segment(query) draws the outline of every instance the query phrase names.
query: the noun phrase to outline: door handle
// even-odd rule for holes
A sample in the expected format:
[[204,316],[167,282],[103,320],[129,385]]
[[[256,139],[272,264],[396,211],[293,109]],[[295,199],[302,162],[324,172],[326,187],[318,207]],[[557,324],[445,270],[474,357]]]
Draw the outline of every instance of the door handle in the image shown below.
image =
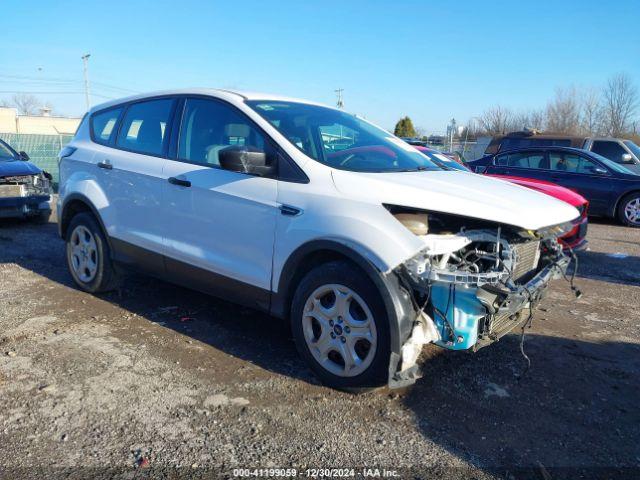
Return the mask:
[[186,187],[191,187],[191,182],[185,179],[181,179],[176,177],[169,177],[168,180],[169,183],[175,185]]
[[106,159],[97,163],[97,165],[98,167],[104,169],[111,170],[113,169],[113,165],[111,164],[110,160]]
[[297,216],[302,214],[302,209],[288,205],[280,205],[279,209],[280,209],[282,215],[289,216]]

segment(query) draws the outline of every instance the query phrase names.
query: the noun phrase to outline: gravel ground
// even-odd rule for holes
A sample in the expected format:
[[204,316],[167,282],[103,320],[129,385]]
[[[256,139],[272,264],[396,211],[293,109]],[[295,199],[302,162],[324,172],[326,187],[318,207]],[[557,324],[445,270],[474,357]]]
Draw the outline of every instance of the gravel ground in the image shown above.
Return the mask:
[[397,478],[628,478],[640,476],[640,345],[640,231],[604,222],[590,225],[590,249],[580,254],[579,286],[585,295],[577,301],[564,281],[555,281],[526,338],[525,349],[533,365],[523,377],[525,363],[519,351],[519,335],[511,335],[475,354],[445,352],[428,346],[423,355],[424,378],[404,391],[383,390],[356,396],[321,387],[297,356],[287,325],[276,319],[160,281],[139,277],[129,277],[120,293],[94,296],[76,290],[67,271],[55,224],[41,225],[6,221],[0,224],[0,477],[126,478],[233,477],[233,468],[353,468],[360,479],[366,467],[395,471]]

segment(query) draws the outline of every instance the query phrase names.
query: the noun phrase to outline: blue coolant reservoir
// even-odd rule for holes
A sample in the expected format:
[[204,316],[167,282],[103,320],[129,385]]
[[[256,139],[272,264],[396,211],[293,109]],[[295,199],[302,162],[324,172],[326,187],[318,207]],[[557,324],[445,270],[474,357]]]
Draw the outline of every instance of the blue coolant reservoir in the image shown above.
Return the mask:
[[[433,317],[442,339],[435,343],[445,348],[456,350],[463,350],[471,348],[477,342],[478,324],[487,314],[485,307],[479,302],[476,296],[476,288],[468,288],[448,283],[434,282],[431,288],[431,303],[435,307]],[[444,315],[455,332],[452,339],[451,331],[443,317]]]

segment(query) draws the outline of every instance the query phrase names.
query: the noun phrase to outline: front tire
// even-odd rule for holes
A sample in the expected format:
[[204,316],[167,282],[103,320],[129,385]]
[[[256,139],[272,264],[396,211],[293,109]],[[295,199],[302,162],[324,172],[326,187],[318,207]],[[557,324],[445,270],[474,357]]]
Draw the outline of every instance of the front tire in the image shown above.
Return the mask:
[[640,228],[640,192],[634,192],[625,196],[621,201],[618,210],[618,219],[624,224],[631,227]]
[[334,261],[316,267],[303,278],[294,295],[291,310],[292,331],[299,352],[322,382],[330,387],[357,393],[383,386],[387,383],[390,359],[390,341],[389,322],[381,296],[376,287],[366,275],[347,261]]
[[66,241],[66,254],[68,267],[74,281],[82,290],[92,293],[106,292],[117,288],[119,277],[112,264],[109,246],[105,236],[94,217],[90,213],[82,212],[73,217],[67,230]]

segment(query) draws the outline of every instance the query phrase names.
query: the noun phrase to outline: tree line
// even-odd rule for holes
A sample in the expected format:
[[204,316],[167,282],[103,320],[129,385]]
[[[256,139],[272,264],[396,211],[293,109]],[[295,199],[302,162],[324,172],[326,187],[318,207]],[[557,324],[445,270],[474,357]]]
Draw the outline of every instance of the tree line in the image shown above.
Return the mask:
[[26,94],[14,94],[10,100],[6,99],[0,100],[0,107],[9,107],[16,108],[20,115],[38,115],[43,109],[47,109],[51,113],[54,107],[48,102],[44,102],[34,95]]
[[578,88],[574,86],[556,89],[554,98],[550,100],[544,108],[524,111],[516,111],[499,105],[489,108],[475,118],[478,122],[470,121],[468,127],[470,135],[493,135],[526,129],[571,135],[590,136],[635,137],[639,134],[640,124],[637,116],[639,104],[638,89],[629,76],[624,74],[619,74],[611,77],[602,88]]

